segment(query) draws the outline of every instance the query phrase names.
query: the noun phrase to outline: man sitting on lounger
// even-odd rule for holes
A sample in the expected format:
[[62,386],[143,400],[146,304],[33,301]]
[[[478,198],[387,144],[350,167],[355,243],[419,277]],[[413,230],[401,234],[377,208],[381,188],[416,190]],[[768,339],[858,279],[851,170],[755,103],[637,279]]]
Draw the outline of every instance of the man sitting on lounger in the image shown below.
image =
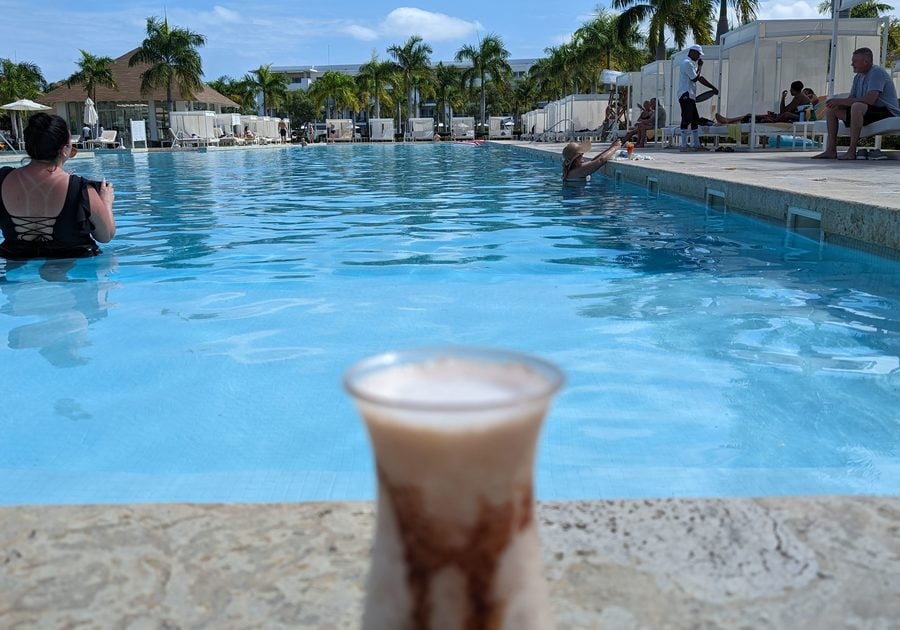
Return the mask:
[[649,101],[645,101],[645,108],[636,122],[634,127],[626,133],[622,142],[627,142],[633,138],[638,139],[634,147],[643,148],[648,137],[653,138],[654,130],[663,128],[666,124],[667,112],[662,104],[657,103],[657,99],[653,98]]
[[855,74],[849,96],[845,98],[830,98],[826,104],[826,117],[828,134],[826,149],[812,158],[816,159],[837,159],[836,144],[839,121],[843,120],[850,130],[850,141],[847,152],[839,159],[855,160],[858,141],[863,126],[890,117],[900,116],[900,107],[895,86],[887,72],[881,67],[873,64],[873,54],[870,48],[860,48],[854,51],[851,61]]
[[[785,105],[785,101],[788,91],[783,91],[781,96],[780,111],[776,113],[772,111],[756,116],[756,123],[798,122],[799,118],[799,108],[810,104],[810,99],[804,92],[804,84],[800,81],[793,81],[790,86],[790,93],[793,99]],[[729,118],[716,113],[715,118],[718,124],[727,124],[748,123],[752,121],[749,113],[743,116]]]

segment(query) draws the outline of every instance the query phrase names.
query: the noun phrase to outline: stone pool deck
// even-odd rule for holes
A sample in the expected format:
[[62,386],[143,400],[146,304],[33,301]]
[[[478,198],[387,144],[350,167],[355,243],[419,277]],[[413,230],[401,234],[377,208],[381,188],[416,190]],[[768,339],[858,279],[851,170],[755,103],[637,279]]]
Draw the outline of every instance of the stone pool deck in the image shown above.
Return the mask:
[[[893,258],[900,258],[900,153],[885,151],[885,155],[893,159],[846,161],[810,159],[817,152],[784,150],[738,151],[730,153],[704,152],[681,154],[676,149],[636,149],[636,156],[650,158],[645,160],[616,159],[606,164],[605,174],[664,193],[679,195],[710,203],[715,207],[750,214],[784,226],[808,228],[820,226],[822,240],[848,246]],[[562,143],[501,143],[555,161],[561,161]],[[602,150],[607,144],[597,144],[597,149]]]
[[[795,498],[541,502],[538,510],[544,558],[559,629],[641,628],[900,628],[900,497],[804,497]],[[0,628],[358,628],[374,519],[372,503],[325,503],[229,505],[46,506],[0,508]],[[787,223],[789,206],[819,213],[824,239],[853,244],[879,253],[900,251],[900,166],[897,161],[844,163],[810,161],[808,152],[695,154],[648,150],[651,161],[611,161],[606,173],[656,190],[706,199],[712,190],[713,203]],[[517,147],[557,161],[563,145],[518,143]]]
[[[645,628],[816,628],[898,628],[900,614],[900,498],[825,498],[540,502],[538,512],[544,560],[559,629]],[[258,505],[170,505],[0,508],[0,628],[358,628],[374,520],[372,503],[311,503]]]

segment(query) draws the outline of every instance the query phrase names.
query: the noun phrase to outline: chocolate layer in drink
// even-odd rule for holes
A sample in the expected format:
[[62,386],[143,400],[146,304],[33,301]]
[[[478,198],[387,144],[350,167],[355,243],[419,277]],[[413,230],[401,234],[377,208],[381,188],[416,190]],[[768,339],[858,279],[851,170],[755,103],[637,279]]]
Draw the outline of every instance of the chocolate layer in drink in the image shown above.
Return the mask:
[[535,443],[552,389],[543,376],[520,364],[494,364],[455,358],[389,368],[364,378],[358,386],[368,400],[357,400],[368,427],[377,459],[379,486],[378,522],[364,628],[547,628],[551,625],[533,515],[532,475]]

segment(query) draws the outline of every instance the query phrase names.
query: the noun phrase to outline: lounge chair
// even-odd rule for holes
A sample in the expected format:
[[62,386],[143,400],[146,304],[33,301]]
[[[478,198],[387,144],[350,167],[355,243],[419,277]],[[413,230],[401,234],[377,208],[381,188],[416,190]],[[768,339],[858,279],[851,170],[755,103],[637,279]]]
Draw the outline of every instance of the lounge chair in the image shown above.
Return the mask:
[[[874,137],[888,135],[900,135],[900,117],[892,116],[861,127],[860,138]],[[827,138],[827,123],[824,119],[813,122],[811,134],[814,137],[818,135],[823,135],[823,143]],[[838,137],[846,137],[850,135],[850,130],[845,125],[843,121],[839,121],[838,132]]]
[[117,148],[121,145],[116,141],[117,135],[117,131],[113,130],[104,130],[99,138],[86,141],[86,147],[95,148],[99,145],[102,148]]
[[81,145],[81,135],[73,135],[70,139],[70,143],[77,148],[83,148],[79,145]]
[[170,128],[168,130],[171,142],[171,148],[181,147],[186,148],[190,147],[199,148],[201,145],[202,139],[198,137],[195,137],[183,131],[176,132]]

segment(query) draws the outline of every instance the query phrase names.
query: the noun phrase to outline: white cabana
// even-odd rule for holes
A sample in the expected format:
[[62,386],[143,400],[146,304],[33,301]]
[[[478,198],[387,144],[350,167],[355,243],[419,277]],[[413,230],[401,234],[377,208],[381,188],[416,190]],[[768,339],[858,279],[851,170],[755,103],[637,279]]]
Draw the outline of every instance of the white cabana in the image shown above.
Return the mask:
[[328,141],[343,142],[351,142],[354,138],[355,125],[351,119],[326,119],[326,130]]
[[509,116],[502,116],[500,117],[494,116],[489,117],[489,139],[508,139],[512,138],[513,132],[513,119]]
[[727,82],[720,86],[725,97],[720,104],[720,111],[730,117],[751,113],[750,148],[756,145],[756,128],[755,115],[778,110],[781,93],[792,81],[799,80],[819,94],[826,94],[829,73],[833,71],[836,92],[849,91],[853,75],[850,63],[853,49],[868,47],[874,51],[875,63],[880,63],[882,49],[881,32],[882,18],[848,18],[835,21],[837,36],[834,45],[834,63],[830,66],[829,58],[832,47],[832,32],[835,22],[829,19],[817,20],[767,20],[751,22],[724,34],[720,45],[724,56],[728,58]]
[[262,138],[263,142],[271,143],[281,140],[278,132],[278,125],[279,119],[267,116],[264,116],[259,119],[257,126],[259,131],[259,136]]
[[238,114],[229,113],[225,114],[216,114],[215,124],[221,128],[222,132],[226,135],[230,134],[236,136],[240,136],[243,130],[241,126],[241,116]]
[[218,143],[218,138],[215,133],[216,121],[216,113],[212,111],[176,111],[170,113],[171,128],[177,139],[194,142],[198,145],[214,143]]
[[451,117],[451,138],[454,140],[471,139],[475,139],[475,124],[474,117]]
[[553,139],[558,140],[568,135],[570,126],[570,122],[566,117],[562,107],[562,100],[558,100],[547,103],[544,109],[546,113],[545,128],[544,134],[552,134]]
[[545,109],[536,109],[528,112],[523,115],[521,120],[522,128],[522,134],[527,137],[534,140],[544,132],[545,114]]
[[409,137],[412,141],[433,140],[434,135],[435,123],[432,118],[420,117],[422,118],[411,118],[408,120],[409,128]]
[[565,116],[570,122],[569,126],[574,133],[599,130],[602,126],[605,118],[605,113],[608,102],[608,94],[574,94],[566,97],[562,102],[562,110]]
[[391,118],[370,118],[369,122],[370,141],[388,141],[393,142],[395,134],[394,120]]
[[[255,115],[240,115],[240,135],[244,138],[246,143],[260,143],[260,124],[259,117]],[[249,130],[253,136],[252,138],[245,138],[245,130]]]

